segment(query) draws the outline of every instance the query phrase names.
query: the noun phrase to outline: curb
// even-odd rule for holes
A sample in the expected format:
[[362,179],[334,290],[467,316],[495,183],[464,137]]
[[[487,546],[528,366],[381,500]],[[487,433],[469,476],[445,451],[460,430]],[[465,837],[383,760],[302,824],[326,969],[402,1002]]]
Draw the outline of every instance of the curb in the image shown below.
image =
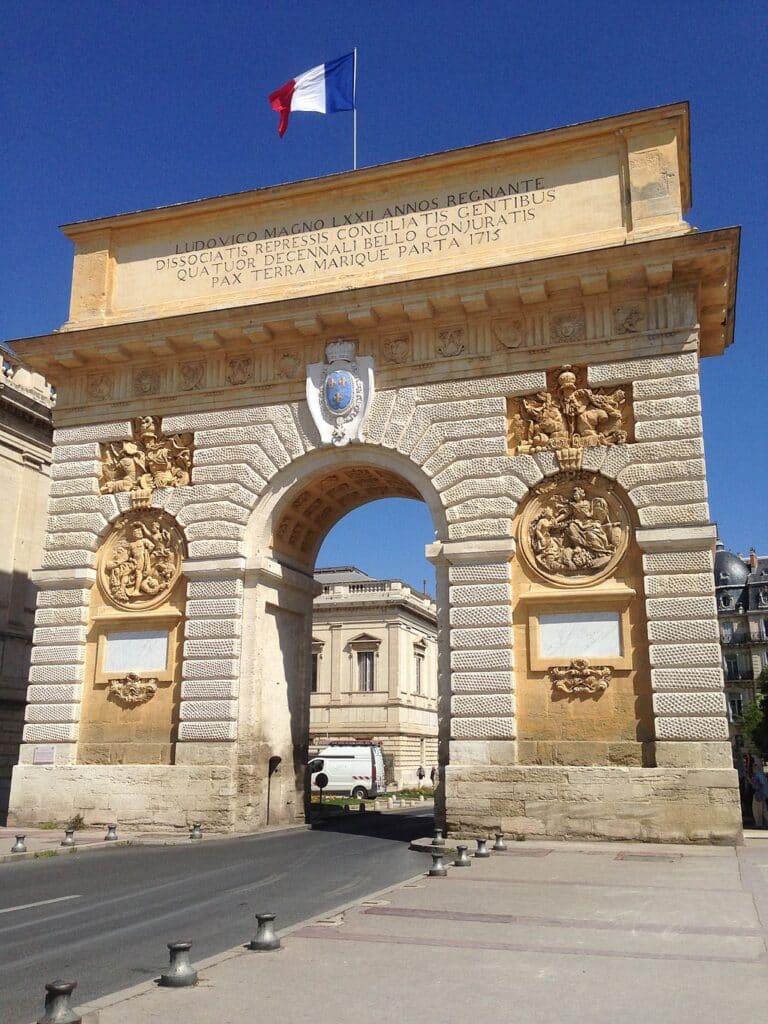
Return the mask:
[[[283,939],[303,928],[338,915],[369,901],[383,896],[425,878],[425,872],[419,873],[394,884],[339,905],[298,922],[278,931],[279,938]],[[98,1024],[100,1010],[109,1008],[157,989],[156,978],[102,997],[77,1007],[77,1012],[83,1017],[83,1024]],[[242,944],[193,963],[199,973],[236,957],[246,957],[254,954],[246,948],[246,938]]]

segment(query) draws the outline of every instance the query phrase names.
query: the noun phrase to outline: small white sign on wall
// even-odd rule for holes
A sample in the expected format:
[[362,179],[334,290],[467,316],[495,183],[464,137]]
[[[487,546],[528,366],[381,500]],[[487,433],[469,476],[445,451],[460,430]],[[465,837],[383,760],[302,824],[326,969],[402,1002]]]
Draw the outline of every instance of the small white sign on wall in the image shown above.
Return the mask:
[[35,765],[50,765],[55,763],[55,748],[52,746],[36,746],[33,750],[32,763]]
[[589,612],[543,613],[538,616],[540,656],[544,658],[571,658],[595,656],[606,657],[621,657],[622,651],[619,612],[607,611],[591,611]]
[[147,630],[143,631],[124,631],[107,634],[105,638],[105,652],[103,662],[103,671],[157,671],[166,669],[168,653],[168,632],[164,630]]

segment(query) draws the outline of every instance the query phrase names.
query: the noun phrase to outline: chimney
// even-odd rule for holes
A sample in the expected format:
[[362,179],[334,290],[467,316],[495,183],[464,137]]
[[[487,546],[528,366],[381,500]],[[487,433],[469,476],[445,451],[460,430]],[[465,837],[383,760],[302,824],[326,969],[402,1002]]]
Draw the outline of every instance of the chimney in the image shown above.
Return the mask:
[[758,569],[758,557],[755,548],[751,546],[749,556],[749,564],[751,572],[756,572]]

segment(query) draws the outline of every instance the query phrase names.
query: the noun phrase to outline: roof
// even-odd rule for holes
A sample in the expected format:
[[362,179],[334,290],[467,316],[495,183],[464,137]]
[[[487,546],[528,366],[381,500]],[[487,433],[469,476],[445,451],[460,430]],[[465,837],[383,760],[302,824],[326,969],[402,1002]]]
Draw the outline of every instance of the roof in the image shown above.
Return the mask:
[[342,566],[336,567],[319,568],[315,570],[314,576],[316,581],[324,585],[340,583],[375,582],[374,578],[368,575],[358,568],[353,566]]

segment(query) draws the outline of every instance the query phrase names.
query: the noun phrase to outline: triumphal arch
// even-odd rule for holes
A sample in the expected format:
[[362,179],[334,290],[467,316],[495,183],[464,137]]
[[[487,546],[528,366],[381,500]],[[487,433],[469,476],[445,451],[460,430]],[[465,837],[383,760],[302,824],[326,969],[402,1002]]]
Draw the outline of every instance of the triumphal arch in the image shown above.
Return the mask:
[[[423,499],[432,514],[439,611],[440,818],[457,833],[495,826],[529,835],[737,841],[740,831],[738,792],[728,739],[711,571],[715,532],[708,509],[699,392],[699,358],[718,355],[732,341],[738,230],[696,231],[683,218],[690,204],[688,110],[681,104],[340,175],[66,226],[75,251],[70,318],[57,333],[16,343],[20,356],[57,386],[56,429],[47,547],[42,568],[25,741],[13,781],[11,820],[33,822],[82,813],[87,821],[179,827],[193,820],[230,830],[303,816],[315,557],[327,530],[349,510],[383,495]],[[334,679],[350,677],[353,651],[329,644]],[[382,665],[379,686],[398,679]]]

